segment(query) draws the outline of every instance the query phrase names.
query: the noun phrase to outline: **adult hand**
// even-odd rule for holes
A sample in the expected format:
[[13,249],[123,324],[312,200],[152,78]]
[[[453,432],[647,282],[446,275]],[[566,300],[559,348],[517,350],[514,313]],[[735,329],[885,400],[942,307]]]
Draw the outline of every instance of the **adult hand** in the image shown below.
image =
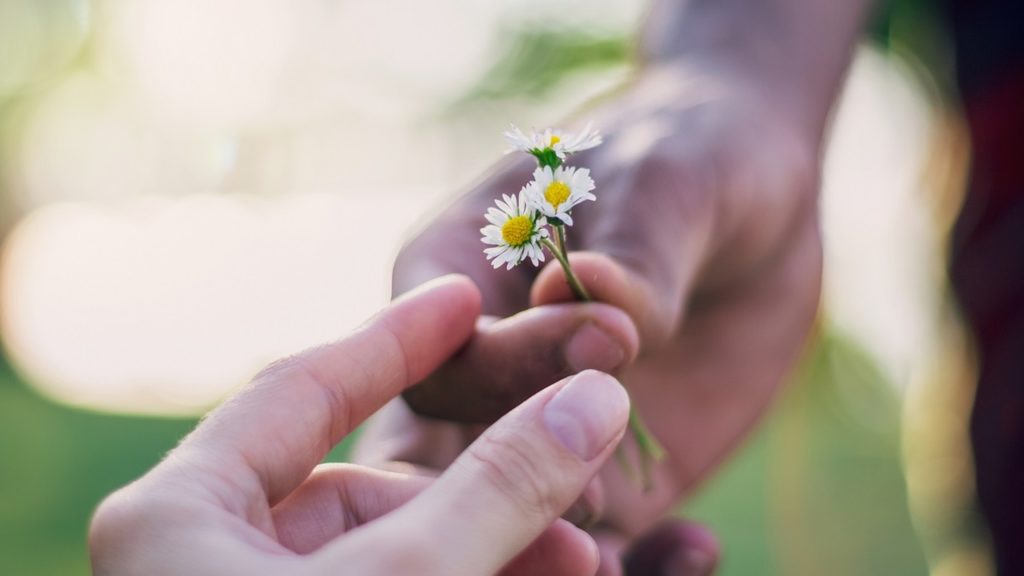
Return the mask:
[[465,278],[447,278],[401,298],[350,337],[271,365],[237,396],[213,412],[167,458],[139,480],[109,497],[99,508],[91,525],[90,544],[95,574],[400,574],[477,575],[499,572],[530,574],[593,574],[599,563],[593,539],[558,517],[576,499],[623,435],[629,408],[627,394],[611,376],[587,371],[542,390],[491,427],[436,480],[348,465],[317,465],[332,447],[384,403],[435,370],[468,340],[479,314],[480,295]]
[[[644,534],[651,536],[637,549],[664,551],[654,565],[694,565],[693,573],[708,573],[718,550],[712,539],[690,526],[678,524],[648,532],[682,496],[735,446],[763,411],[801,351],[817,310],[821,268],[816,192],[819,134],[795,118],[794,102],[784,102],[771,84],[729,67],[691,62],[647,69],[625,93],[592,115],[607,137],[604,146],[572,157],[568,163],[591,168],[599,200],[577,207],[569,240],[573,267],[596,300],[606,304],[574,304],[559,266],[553,262],[538,273],[527,264],[512,271],[492,270],[480,252],[479,231],[485,209],[502,193],[515,192],[530,179],[531,159],[514,157],[444,212],[401,252],[393,273],[397,293],[436,275],[456,271],[469,275],[482,289],[488,322],[481,323],[467,348],[405,397],[416,413],[471,424],[462,429],[421,418],[394,406],[364,443],[362,458],[379,465],[387,458],[441,470],[477,430],[473,425],[491,421],[548,382],[587,367],[620,372],[643,419],[669,453],[655,472],[655,490],[645,495],[611,463],[585,499],[586,514],[602,517],[594,530],[604,557],[602,574],[621,573],[620,557]],[[651,547],[647,542],[669,538],[678,546]]]

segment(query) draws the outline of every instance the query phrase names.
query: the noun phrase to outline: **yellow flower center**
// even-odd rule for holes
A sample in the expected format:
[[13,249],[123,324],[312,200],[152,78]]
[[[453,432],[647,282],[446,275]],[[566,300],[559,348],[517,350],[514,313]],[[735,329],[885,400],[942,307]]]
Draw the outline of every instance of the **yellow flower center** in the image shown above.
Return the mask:
[[559,205],[565,202],[569,198],[571,191],[569,187],[565,183],[555,180],[546,189],[544,193],[545,200],[557,211]]
[[551,147],[555,145],[561,141],[560,137],[556,135],[552,135],[550,138],[550,142],[548,146]]
[[521,246],[529,241],[533,231],[533,224],[529,216],[523,215],[511,218],[505,222],[501,229],[502,238],[509,245],[515,247]]

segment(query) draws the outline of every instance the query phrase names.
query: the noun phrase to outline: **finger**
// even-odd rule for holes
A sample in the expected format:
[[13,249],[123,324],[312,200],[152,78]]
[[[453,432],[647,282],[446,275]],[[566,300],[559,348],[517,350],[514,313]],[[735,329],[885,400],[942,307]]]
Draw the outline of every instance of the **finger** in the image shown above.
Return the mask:
[[599,561],[599,568],[594,576],[624,576],[625,573],[622,560],[623,554],[628,545],[628,539],[616,531],[605,529],[594,530],[593,537],[598,547]]
[[433,480],[429,476],[386,471],[347,464],[325,464],[317,467],[308,479],[272,510],[273,523],[280,543],[297,553],[306,554],[314,551],[340,535],[377,518],[401,506],[425,489]]
[[585,372],[545,389],[504,417],[473,443],[434,484],[402,509],[363,530],[359,542],[352,537],[338,540],[337,557],[346,557],[354,546],[369,546],[378,539],[395,541],[396,535],[413,530],[424,551],[428,574],[493,574],[520,553],[573,503],[609,456],[625,430],[629,408],[628,397],[621,385],[611,377],[593,370]]
[[[274,524],[280,544],[300,554],[312,553],[330,541],[358,526],[374,520],[406,503],[433,482],[434,471],[415,470],[419,475],[387,472],[346,464],[326,464],[317,467],[312,476],[273,510]],[[565,521],[556,521],[501,571],[502,576],[531,576],[541,573],[552,576],[592,575],[597,567],[597,549],[592,537]],[[396,466],[395,470],[408,470],[407,466]]]
[[[404,403],[394,400],[373,416],[362,429],[357,443],[349,455],[351,462],[394,472],[436,477],[454,461],[466,446],[478,437],[484,430],[475,431],[472,427],[455,425],[450,422],[420,418],[414,415]],[[595,477],[587,486],[580,497],[562,517],[578,527],[587,528],[599,520],[603,514],[605,502],[603,484],[601,477]]]
[[480,326],[467,346],[455,357],[423,382],[405,392],[402,396],[415,412],[422,415],[468,423],[491,423],[550,383],[586,369],[614,372],[632,362],[638,352],[639,338],[632,321],[624,312],[605,304],[565,304],[537,307],[489,324]]
[[[653,286],[628,270],[610,256],[593,252],[576,252],[569,255],[570,264],[574,273],[585,286],[595,301],[609,304],[624,311],[635,323],[639,331],[640,340],[645,348],[650,348],[653,342],[661,343],[668,335],[668,331],[675,328],[671,317],[682,312],[676,309],[665,312],[662,298],[654,292]],[[576,298],[569,286],[561,265],[547,265],[538,276],[531,290],[531,304],[535,306],[550,305],[554,303],[572,301]]]
[[[588,290],[594,301],[606,303],[621,309],[632,319],[637,327],[641,348],[646,353],[657,349],[676,331],[684,311],[684,293],[689,285],[681,285],[669,292],[663,291],[645,278],[630,270],[612,257],[601,253],[587,251],[570,253],[569,260],[574,273]],[[559,302],[575,301],[576,297],[570,288],[562,268],[556,264],[548,265],[541,271],[531,289],[531,304],[535,306],[548,305]]]
[[708,576],[714,573],[720,552],[720,547],[717,539],[710,531],[696,523],[671,518],[658,525],[633,544],[624,556],[625,576]]
[[210,415],[174,454],[173,463],[191,464],[189,474],[202,474],[206,482],[189,484],[220,489],[230,494],[229,501],[237,501],[239,489],[248,498],[261,491],[273,506],[302,482],[335,444],[363,420],[410,385],[425,377],[458,349],[472,333],[479,310],[479,294],[474,285],[464,277],[450,277],[433,282],[393,303],[353,334],[335,343],[312,349],[266,368],[244,391]]
[[534,576],[540,574],[547,576],[592,576],[598,567],[597,547],[593,539],[584,531],[563,520],[559,520],[554,523],[536,540],[501,570],[500,576]]

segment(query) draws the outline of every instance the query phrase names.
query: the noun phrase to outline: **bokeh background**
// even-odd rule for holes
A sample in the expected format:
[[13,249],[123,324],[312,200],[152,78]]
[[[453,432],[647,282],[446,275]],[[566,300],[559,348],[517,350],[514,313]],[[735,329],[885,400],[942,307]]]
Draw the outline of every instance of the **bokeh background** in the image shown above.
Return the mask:
[[[627,0],[375,0],[0,0],[0,337],[0,573],[72,575],[89,573],[85,537],[89,514],[102,497],[150,468],[210,408],[273,359],[343,333],[387,301],[390,262],[404,238],[504,152],[500,131],[510,120],[524,126],[550,124],[628,79],[643,4]],[[953,97],[948,43],[921,0],[885,2],[859,50],[835,117],[824,168],[823,215],[827,274],[820,324],[804,362],[762,428],[680,510],[714,527],[725,545],[721,574],[990,574],[985,533],[975,511],[966,424],[973,384],[971,353],[945,279],[948,230],[959,205],[969,150]]]

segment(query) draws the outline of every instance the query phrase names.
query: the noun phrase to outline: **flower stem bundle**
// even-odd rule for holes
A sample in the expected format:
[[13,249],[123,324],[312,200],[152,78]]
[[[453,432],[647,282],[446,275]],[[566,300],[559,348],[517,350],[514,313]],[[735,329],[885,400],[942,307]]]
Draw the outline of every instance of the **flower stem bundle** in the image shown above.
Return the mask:
[[[526,133],[513,126],[505,135],[515,149],[533,155],[538,164],[531,181],[516,195],[505,194],[484,214],[489,224],[481,229],[483,243],[489,246],[483,251],[494,268],[505,266],[509,270],[528,258],[535,267],[545,261],[545,251],[556,259],[562,267],[568,284],[577,300],[586,302],[593,300],[568,262],[567,229],[573,225],[571,210],[584,201],[596,201],[595,186],[588,169],[564,166],[564,162],[572,154],[598,146],[602,143],[601,135],[589,125],[583,131],[576,133],[551,129]],[[629,426],[635,440],[639,462],[636,468],[631,464],[622,447],[618,448],[617,459],[624,470],[647,490],[652,486],[651,463],[662,458],[665,453],[658,442],[647,430],[637,412],[631,408]]]

